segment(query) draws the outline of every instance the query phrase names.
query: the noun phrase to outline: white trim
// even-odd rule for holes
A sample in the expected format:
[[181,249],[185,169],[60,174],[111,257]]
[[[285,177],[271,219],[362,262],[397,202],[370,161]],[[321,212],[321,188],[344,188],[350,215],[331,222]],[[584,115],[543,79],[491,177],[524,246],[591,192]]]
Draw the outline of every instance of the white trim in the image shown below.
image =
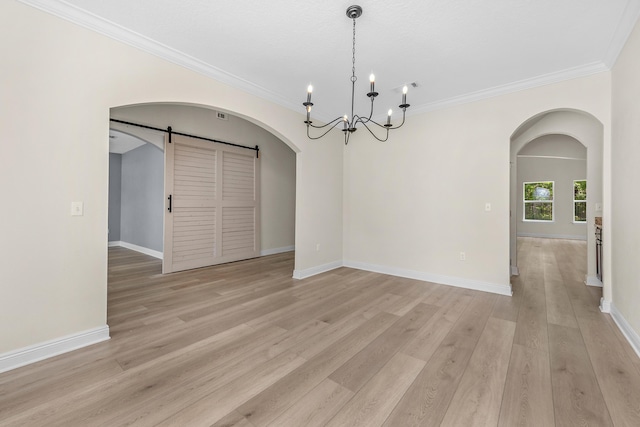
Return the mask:
[[[171,62],[189,69],[287,108],[294,111],[300,111],[299,104],[288,100],[277,93],[266,89],[248,81],[176,50],[77,7],[59,0],[18,0],[21,2],[109,37]],[[628,2],[628,5],[609,47],[605,63],[600,61],[502,85],[413,107],[406,116],[410,116],[494,97],[528,89],[592,75],[610,70],[622,49],[638,18],[639,9],[635,2]],[[318,116],[318,118],[327,121],[332,119]]]
[[48,341],[5,353],[0,355],[0,373],[15,369],[30,364],[52,357],[78,349],[110,339],[109,332],[109,328],[106,324],[105,326],[100,327]]
[[588,236],[584,235],[569,235],[555,234],[533,233],[528,233],[520,232],[516,234],[519,237],[526,237],[543,238],[558,239],[575,240],[579,240],[586,241]]
[[301,109],[298,103],[291,102],[275,92],[266,89],[242,78],[218,68],[186,54],[103,18],[60,0],[18,0],[21,2],[111,38],[178,65],[259,97],[273,102],[294,111],[300,111]]
[[600,304],[599,308],[601,312],[606,313],[610,313],[611,311],[611,301],[606,300],[603,296],[600,300]]
[[616,324],[631,346],[639,358],[640,356],[640,335],[635,331],[616,307],[612,302],[610,305],[610,312],[611,316]]
[[640,16],[640,2],[634,1],[628,1],[625,10],[622,14],[614,35],[608,47],[606,56],[604,62],[609,69],[612,69],[616,62],[618,57],[635,26]]
[[377,265],[354,261],[345,261],[343,266],[357,269],[395,276],[448,285],[463,288],[476,290],[503,295],[512,296],[511,284],[507,284],[503,285],[456,277],[438,275],[422,272],[385,266]]
[[603,287],[603,284],[601,280],[596,276],[590,276],[586,275],[585,278],[585,282],[584,280],[585,285],[590,286],[599,287]]
[[586,159],[584,158],[568,157],[557,156],[541,155],[528,155],[524,154],[524,155],[519,154],[518,153],[517,158],[535,158],[552,159],[573,160],[586,161]]
[[108,247],[117,247],[121,246],[122,241],[109,241],[108,243]]
[[163,253],[158,251],[143,247],[137,245],[122,241],[115,241],[113,242],[109,242],[109,247],[115,246],[119,246],[145,254],[159,259],[163,259]]
[[343,261],[335,261],[330,263],[302,270],[297,270],[297,269],[293,271],[293,279],[303,279],[319,274],[330,271],[343,266]]
[[[435,101],[434,102],[411,108],[411,112],[406,115],[411,116],[454,106],[478,101],[519,91],[556,83],[577,78],[584,77],[611,70],[602,62],[598,61],[593,63],[531,78],[466,94],[446,99]],[[620,51],[626,39],[621,41]]]
[[515,276],[519,276],[519,270],[517,266],[513,265],[511,267],[511,275]]
[[287,247],[274,248],[261,250],[260,252],[260,256],[265,256],[283,253],[288,252],[295,251],[295,246],[285,246]]

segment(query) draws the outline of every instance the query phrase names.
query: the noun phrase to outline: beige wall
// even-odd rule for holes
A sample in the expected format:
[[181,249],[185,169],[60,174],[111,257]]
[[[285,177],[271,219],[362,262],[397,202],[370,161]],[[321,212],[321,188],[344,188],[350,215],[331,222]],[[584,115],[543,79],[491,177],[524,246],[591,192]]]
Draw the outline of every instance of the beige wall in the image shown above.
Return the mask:
[[[295,154],[288,146],[273,135],[262,128],[241,118],[228,114],[228,120],[220,120],[216,118],[216,112],[212,109],[183,105],[148,104],[115,108],[110,111],[112,118],[165,129],[170,126],[177,131],[252,147],[256,145],[260,146],[261,176],[261,213],[261,250],[266,251],[295,246]],[[139,128],[111,123],[113,127],[135,134]]]
[[640,203],[638,196],[638,184],[640,180],[640,57],[640,25],[636,24],[635,28],[627,42],[612,72],[612,164],[616,166],[612,170],[613,187],[612,202],[613,228],[609,229],[612,234],[612,269],[613,292],[612,302],[635,331],[636,337],[640,334],[640,264],[638,260],[640,256],[640,229],[638,218]]
[[[106,324],[107,195],[108,179],[108,121],[111,107],[146,103],[180,103],[207,106],[234,114],[266,129],[290,146],[296,153],[296,270],[302,272],[348,260],[364,267],[380,267],[397,272],[412,271],[440,277],[444,281],[489,284],[506,290],[509,286],[509,223],[510,137],[520,125],[541,112],[562,109],[585,111],[602,123],[602,189],[604,230],[612,230],[615,242],[613,268],[607,268],[612,237],[605,233],[605,299],[612,300],[607,277],[615,269],[614,302],[639,332],[640,315],[634,308],[640,300],[636,284],[634,214],[637,202],[628,197],[637,173],[634,163],[640,156],[637,100],[640,38],[637,28],[614,71],[615,159],[611,160],[611,73],[603,73],[409,117],[406,126],[394,133],[386,145],[372,141],[363,133],[357,133],[345,149],[339,133],[322,141],[307,141],[301,115],[17,2],[0,2],[0,40],[4,60],[0,72],[0,118],[5,152],[0,158],[0,175],[5,200],[12,208],[2,210],[0,261],[2,280],[0,304],[0,354]],[[84,201],[85,216],[70,217],[70,202]],[[615,164],[616,204],[611,208],[611,164]],[[459,261],[460,251],[466,252],[467,261]],[[616,229],[612,229],[611,211],[615,214]],[[488,201],[493,210],[483,210]]]
[[[405,126],[394,133],[386,144],[374,143],[364,135],[356,135],[345,153],[345,260],[352,264],[381,271],[412,272],[414,276],[435,277],[453,284],[476,283],[504,288],[510,288],[509,249],[510,139],[515,130],[528,119],[542,112],[559,109],[575,109],[591,114],[604,124],[605,144],[608,144],[609,119],[610,73],[600,74],[523,91],[408,118]],[[467,261],[460,261],[459,252],[465,252]],[[485,203],[491,203],[491,212],[485,212]]]
[[[0,270],[2,274],[0,305],[0,354],[106,325],[108,135],[110,108],[124,105],[164,102],[211,106],[247,119],[268,130],[297,151],[296,178],[296,269],[302,270],[342,260],[342,152],[341,135],[320,143],[307,141],[302,115],[217,82],[213,80],[17,2],[0,2],[0,41],[4,64],[0,68],[0,124],[5,152],[0,158],[0,175],[5,200],[13,207],[3,210],[1,226]],[[70,217],[71,201],[84,201],[84,217]],[[316,243],[321,243],[321,251],[316,251]]]

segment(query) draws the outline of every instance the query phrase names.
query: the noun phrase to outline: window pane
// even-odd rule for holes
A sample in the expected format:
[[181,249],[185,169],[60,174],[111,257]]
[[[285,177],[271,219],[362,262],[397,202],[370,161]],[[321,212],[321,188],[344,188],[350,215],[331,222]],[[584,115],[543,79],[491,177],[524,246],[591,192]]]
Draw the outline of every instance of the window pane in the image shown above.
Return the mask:
[[524,200],[553,200],[553,182],[538,182],[536,183],[524,183]]
[[586,202],[581,202],[577,201],[579,202],[574,202],[574,221],[579,222],[586,222]]
[[586,180],[581,180],[579,181],[574,181],[574,200],[586,200],[587,195],[586,190]]
[[553,221],[552,213],[553,209],[553,204],[548,202],[533,202],[531,203],[525,203],[524,209],[525,211],[525,220]]

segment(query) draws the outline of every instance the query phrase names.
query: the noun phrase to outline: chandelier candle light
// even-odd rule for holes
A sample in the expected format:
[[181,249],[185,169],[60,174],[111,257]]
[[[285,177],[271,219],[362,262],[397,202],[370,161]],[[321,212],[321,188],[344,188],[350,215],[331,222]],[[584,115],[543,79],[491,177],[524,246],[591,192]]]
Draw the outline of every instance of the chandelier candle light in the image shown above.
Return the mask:
[[[339,117],[324,125],[318,126],[314,125],[311,119],[311,108],[313,105],[311,99],[313,88],[310,84],[307,89],[307,100],[303,104],[306,110],[306,119],[304,122],[307,127],[307,134],[308,138],[313,140],[322,138],[333,129],[342,121],[345,144],[348,144],[350,135],[357,130],[358,124],[362,124],[371,134],[375,138],[379,141],[384,142],[388,140],[389,130],[400,128],[404,123],[405,119],[406,110],[410,105],[406,103],[407,86],[403,86],[402,103],[398,106],[402,111],[402,121],[397,127],[391,124],[392,109],[388,110],[387,122],[383,126],[372,119],[374,107],[373,108],[374,101],[378,94],[375,90],[375,78],[374,74],[370,74],[370,90],[367,94],[371,101],[371,108],[368,117],[363,117],[354,114],[354,105],[355,83],[357,80],[355,73],[355,53],[356,31],[356,19],[362,15],[363,11],[361,7],[357,5],[352,5],[346,11],[346,15],[353,20],[353,37],[352,60],[352,75],[350,79],[352,83],[351,104],[351,121],[347,115]],[[371,125],[375,125],[384,130],[385,133],[383,138],[376,135],[370,128]],[[326,131],[318,136],[314,137],[310,136],[310,128],[322,129],[329,127]]]

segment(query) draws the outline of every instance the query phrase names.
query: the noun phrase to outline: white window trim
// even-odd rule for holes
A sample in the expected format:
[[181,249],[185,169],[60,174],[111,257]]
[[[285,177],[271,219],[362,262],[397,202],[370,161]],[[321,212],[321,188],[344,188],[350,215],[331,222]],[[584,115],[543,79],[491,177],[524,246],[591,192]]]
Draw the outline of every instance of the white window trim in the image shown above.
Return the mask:
[[[530,223],[551,223],[555,222],[555,211],[554,207],[555,191],[555,181],[537,180],[539,181],[533,181],[523,182],[522,190],[523,214],[522,221]],[[526,193],[525,188],[526,184],[535,184],[538,183],[551,183],[553,190],[553,195],[552,199],[547,201],[531,200],[529,201],[525,200]],[[526,219],[526,210],[525,208],[527,203],[551,203],[552,207],[552,220],[540,220]]]
[[585,221],[576,221],[575,218],[575,211],[576,203],[585,203],[585,213],[586,211],[586,205],[588,197],[588,190],[587,193],[587,198],[584,200],[576,200],[575,197],[575,183],[578,181],[588,181],[585,179],[578,179],[573,181],[572,189],[573,193],[572,214],[572,222],[575,224],[585,224],[587,223],[587,219],[585,217]]

